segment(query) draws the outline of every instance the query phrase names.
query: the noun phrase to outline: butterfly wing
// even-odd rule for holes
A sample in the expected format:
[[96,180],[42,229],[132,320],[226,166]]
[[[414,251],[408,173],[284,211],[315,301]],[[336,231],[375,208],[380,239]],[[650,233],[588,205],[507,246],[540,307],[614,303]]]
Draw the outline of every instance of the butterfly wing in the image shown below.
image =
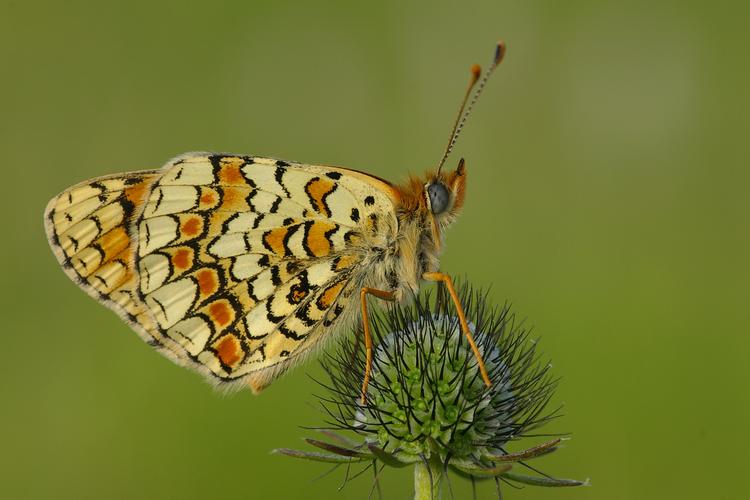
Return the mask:
[[137,291],[138,280],[134,265],[134,255],[132,245],[134,238],[132,226],[153,184],[160,176],[159,171],[153,170],[97,178],[71,187],[50,201],[45,212],[45,226],[50,246],[66,274],[86,292],[116,312],[137,331],[146,341],[155,346],[161,345],[157,328],[151,314],[139,299]]
[[365,174],[331,167],[305,165],[266,158],[196,153],[179,157],[166,165],[153,185],[132,228],[138,239],[134,247],[138,300],[151,314],[162,342],[185,363],[208,376],[215,383],[227,385],[249,382],[254,389],[261,389],[289,365],[292,359],[312,352],[331,328],[339,328],[357,309],[357,301],[350,298],[366,280],[374,249],[385,247],[398,228],[390,185]]

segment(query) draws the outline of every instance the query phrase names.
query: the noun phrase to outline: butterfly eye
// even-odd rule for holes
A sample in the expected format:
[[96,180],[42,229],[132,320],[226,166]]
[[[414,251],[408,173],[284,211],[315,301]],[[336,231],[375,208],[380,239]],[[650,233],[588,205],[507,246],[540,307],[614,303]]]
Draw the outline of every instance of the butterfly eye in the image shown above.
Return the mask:
[[439,182],[435,182],[427,185],[427,192],[429,197],[431,210],[433,214],[437,215],[443,212],[447,209],[450,197],[447,187],[443,184]]

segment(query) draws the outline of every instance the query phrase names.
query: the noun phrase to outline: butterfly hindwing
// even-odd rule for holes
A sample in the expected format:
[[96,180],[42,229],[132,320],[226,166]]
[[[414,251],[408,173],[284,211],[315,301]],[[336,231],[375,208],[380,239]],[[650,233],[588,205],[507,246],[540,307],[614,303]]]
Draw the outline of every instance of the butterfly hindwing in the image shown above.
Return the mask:
[[263,386],[287,366],[289,360],[316,345],[321,332],[340,325],[339,319],[357,307],[349,298],[366,270],[362,265],[373,245],[386,238],[387,230],[395,230],[395,216],[387,193],[373,190],[361,173],[350,174],[341,169],[292,163],[266,158],[198,153],[179,157],[165,166],[151,189],[133,226],[137,236],[135,261],[139,300],[149,310],[166,344],[186,362],[220,384],[249,380],[256,389]]

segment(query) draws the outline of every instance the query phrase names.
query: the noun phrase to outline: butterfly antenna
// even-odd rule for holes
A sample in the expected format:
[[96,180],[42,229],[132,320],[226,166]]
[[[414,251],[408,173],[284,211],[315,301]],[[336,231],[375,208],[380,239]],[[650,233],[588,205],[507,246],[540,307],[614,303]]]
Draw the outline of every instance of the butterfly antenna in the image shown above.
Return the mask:
[[451,152],[466,121],[483,90],[489,78],[502,60],[505,54],[505,43],[501,41],[497,44],[494,58],[492,63],[482,77],[480,65],[474,64],[471,68],[471,78],[449,138],[448,144],[442,157],[437,170],[438,174]]

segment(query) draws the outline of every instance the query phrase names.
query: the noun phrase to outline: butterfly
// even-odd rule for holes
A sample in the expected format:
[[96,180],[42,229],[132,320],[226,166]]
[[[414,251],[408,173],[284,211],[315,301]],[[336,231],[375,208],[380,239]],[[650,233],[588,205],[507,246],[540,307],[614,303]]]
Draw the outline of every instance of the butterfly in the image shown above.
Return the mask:
[[51,200],[45,210],[45,226],[50,246],[66,274],[87,293],[120,315],[146,342],[177,363],[196,370],[220,387],[248,386],[257,394],[282,373],[319,349],[338,332],[362,317],[367,365],[361,392],[364,399],[373,360],[367,301],[369,295],[385,300],[405,300],[418,290],[423,281],[443,282],[454,301],[462,328],[477,359],[486,385],[491,384],[449,276],[438,270],[444,230],[453,222],[463,207],[466,182],[466,165],[462,158],[454,172],[441,171],[472,108],[489,77],[502,59],[506,48],[501,41],[485,77],[476,64],[443,156],[436,171],[399,185],[353,169],[299,163],[258,156],[193,152],[176,157],[159,169],[104,176],[74,185]]

